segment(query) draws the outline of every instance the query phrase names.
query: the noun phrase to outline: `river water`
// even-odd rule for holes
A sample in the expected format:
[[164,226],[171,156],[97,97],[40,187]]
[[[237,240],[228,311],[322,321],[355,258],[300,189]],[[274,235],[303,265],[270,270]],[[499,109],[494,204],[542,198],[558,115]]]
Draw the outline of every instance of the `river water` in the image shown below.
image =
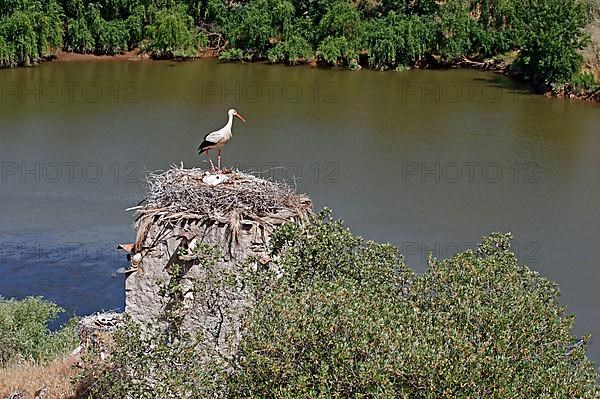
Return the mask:
[[513,248],[523,262],[561,285],[561,300],[576,317],[576,334],[593,334],[589,354],[596,362],[600,362],[600,257],[596,251],[600,238],[600,108],[597,104],[551,99],[529,93],[528,88],[498,75],[468,70],[388,72],[359,72],[251,64],[222,64],[210,60],[185,63],[145,62],[48,63],[35,68],[0,70],[0,294],[8,298],[42,294],[78,315],[124,307],[123,277],[115,271],[126,263],[115,244],[133,241],[132,213],[124,211],[144,197],[144,171],[164,169],[170,165],[207,166],[195,151],[204,134],[225,124],[227,108],[235,107],[248,121],[234,123],[234,138],[223,151],[223,165],[254,171],[266,177],[286,181],[312,197],[317,209],[327,206],[355,232],[367,238],[396,244],[405,256],[407,264],[422,273],[428,254],[443,258],[474,246],[480,237],[493,231],[511,231],[514,235]]

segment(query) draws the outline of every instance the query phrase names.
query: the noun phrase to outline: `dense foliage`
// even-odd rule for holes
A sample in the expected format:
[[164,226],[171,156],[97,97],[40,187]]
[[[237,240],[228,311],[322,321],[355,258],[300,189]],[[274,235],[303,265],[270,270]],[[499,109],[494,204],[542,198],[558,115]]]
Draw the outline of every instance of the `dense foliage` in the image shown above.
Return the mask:
[[76,320],[72,319],[58,331],[52,333],[48,328],[48,323],[55,319],[64,310],[55,304],[39,298],[31,297],[23,300],[5,299],[0,296],[0,366],[19,361],[34,361],[39,362],[46,361],[75,349],[78,345],[78,339],[75,329]]
[[197,55],[200,47],[210,47],[222,52],[222,59],[266,60],[293,64],[314,58],[327,65],[343,65],[355,68],[364,65],[379,69],[398,69],[413,66],[448,65],[468,60],[482,60],[511,51],[519,51],[518,65],[523,71],[547,83],[566,83],[581,69],[582,59],[579,50],[586,45],[586,37],[582,30],[597,10],[593,0],[450,0],[442,2],[431,0],[387,0],[379,2],[352,2],[344,0],[259,0],[237,1],[213,0],[2,0],[0,4],[0,68],[35,62],[51,55],[59,48],[83,53],[118,54],[138,46],[155,57],[191,57]]
[[134,393],[136,397],[212,397],[235,398],[507,398],[600,398],[597,382],[598,373],[585,356],[586,338],[579,339],[571,335],[573,320],[556,301],[559,292],[557,286],[519,263],[509,249],[510,235],[496,234],[484,238],[477,251],[469,250],[446,260],[432,260],[426,274],[417,275],[407,268],[394,247],[366,241],[353,235],[339,222],[324,215],[303,228],[289,225],[278,230],[272,239],[272,258],[284,272],[274,274],[267,269],[257,269],[245,282],[255,293],[254,306],[245,317],[243,337],[235,357],[206,362],[207,352],[194,341],[173,340],[160,333],[140,341],[134,327],[127,326],[117,338],[116,352],[96,375],[94,397],[119,398]]
[[149,42],[145,49],[150,51],[155,58],[189,57],[196,55],[199,45],[206,45],[206,38],[196,33],[193,26],[193,18],[186,14],[185,5],[179,5],[168,9],[162,9],[155,13],[152,23],[147,26],[147,30]]
[[523,42],[520,61],[529,68],[542,76],[550,82],[568,82],[580,68],[582,63],[582,56],[576,51],[585,47],[587,37],[580,35],[573,35],[572,32],[579,32],[587,21],[587,14],[583,3],[576,0],[527,0],[522,2],[522,7],[519,11],[525,16],[529,29],[524,37]]
[[63,32],[62,9],[59,3],[55,0],[38,1],[34,0],[10,1],[2,0],[0,4],[0,67],[11,67],[21,64],[28,65],[52,54],[55,49],[63,46]]
[[169,398],[205,398],[210,396],[209,392],[217,392],[222,382],[218,378],[225,373],[214,373],[218,365],[204,363],[199,354],[199,349],[202,345],[194,337],[185,336],[173,341],[168,333],[158,332],[143,336],[139,326],[128,319],[114,336],[114,343],[110,359],[110,367],[95,363],[96,352],[87,353],[85,359],[87,366],[81,376],[82,380],[79,390],[86,392],[88,398],[109,399],[135,398],[140,399]]
[[360,243],[337,222],[317,222],[304,233],[298,229],[285,237],[283,244],[282,265],[293,272],[280,280],[249,317],[246,336],[240,348],[237,369],[229,381],[231,397],[284,397],[288,398],[329,397],[472,398],[476,397],[511,398],[575,398],[598,397],[595,368],[585,359],[584,342],[570,335],[573,321],[556,302],[558,287],[517,262],[515,256],[509,252],[509,235],[494,234],[483,239],[478,251],[468,251],[442,261],[432,261],[426,274],[417,277],[407,270],[391,248],[370,243]]

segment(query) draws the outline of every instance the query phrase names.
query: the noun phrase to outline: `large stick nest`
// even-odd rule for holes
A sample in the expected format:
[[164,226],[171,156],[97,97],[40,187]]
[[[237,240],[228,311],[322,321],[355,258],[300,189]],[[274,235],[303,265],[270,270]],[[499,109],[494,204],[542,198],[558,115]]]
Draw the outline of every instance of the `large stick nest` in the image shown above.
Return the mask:
[[264,225],[276,225],[288,220],[302,220],[312,212],[312,203],[309,197],[303,194],[297,194],[289,185],[264,179],[238,171],[225,171],[226,182],[211,186],[203,181],[208,172],[199,168],[188,169],[173,166],[167,171],[156,173],[149,173],[146,178],[147,182],[147,196],[137,209],[136,227],[138,231],[137,248],[152,223],[166,222],[175,224],[187,220],[210,220],[230,224],[235,232],[241,223],[256,223]]

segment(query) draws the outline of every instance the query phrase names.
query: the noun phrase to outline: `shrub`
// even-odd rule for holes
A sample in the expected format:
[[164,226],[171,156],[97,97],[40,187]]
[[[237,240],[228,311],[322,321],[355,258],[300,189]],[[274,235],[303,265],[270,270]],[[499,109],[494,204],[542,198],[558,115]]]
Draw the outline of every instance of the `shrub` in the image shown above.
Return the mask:
[[248,331],[240,348],[237,370],[228,381],[228,398],[309,398],[402,397],[394,386],[395,374],[403,372],[397,359],[404,354],[395,353],[399,348],[395,343],[408,325],[398,325],[396,306],[403,306],[395,291],[360,287],[353,279],[340,278],[333,281],[316,280],[290,295],[282,286],[270,294],[251,317]]
[[291,27],[286,33],[286,38],[293,36],[298,36],[303,38],[307,40],[313,50],[319,42],[319,33],[317,28],[314,23],[309,17],[305,16],[301,16],[295,18]]
[[139,2],[138,0],[96,0],[93,2],[98,5],[101,12],[102,17],[108,21],[125,19],[129,15],[131,14],[132,10]]
[[31,297],[23,300],[5,299],[0,297],[0,367],[12,362],[21,360],[26,361],[47,361],[74,349],[78,344],[78,338],[75,331],[76,319],[72,319],[56,332],[49,331],[48,323],[56,318],[64,310],[52,302],[46,301],[40,298]]
[[369,51],[369,65],[374,68],[383,69],[391,67],[395,67],[398,63],[398,57],[399,49],[404,45],[404,38],[397,34],[395,26],[389,23],[396,19],[396,14],[392,12],[385,18],[376,20],[370,23],[367,28],[367,40]]
[[436,13],[442,3],[436,0],[414,0],[409,2],[405,0],[382,0],[382,10],[385,12],[395,11],[401,13],[420,15],[432,15]]
[[83,0],[62,0],[61,3],[63,8],[64,16],[67,21],[71,19],[76,19],[84,15],[86,10],[87,2],[85,4]]
[[[558,287],[520,263],[510,251],[510,235],[496,233],[484,238],[476,251],[469,250],[446,260],[432,260],[425,275],[416,275],[406,267],[394,246],[367,241],[350,233],[341,221],[333,221],[326,211],[305,226],[285,225],[275,231],[271,239],[270,256],[277,265],[277,270],[259,267],[243,278],[245,289],[252,293],[254,305],[244,317],[242,339],[235,356],[225,358],[215,355],[211,348],[191,336],[177,336],[154,332],[142,339],[138,326],[127,324],[117,335],[115,349],[101,369],[95,369],[92,397],[113,398],[129,397],[300,398],[495,398],[599,398],[598,373],[585,356],[587,337],[580,339],[571,335],[573,320],[557,302]],[[239,280],[223,278],[231,284],[239,284]]]
[[158,58],[193,57],[208,41],[207,33],[214,34],[212,38],[219,50],[227,43],[227,51],[220,58],[231,60],[237,59],[264,60],[294,64],[317,48],[319,62],[330,65],[343,65],[359,70],[358,54],[368,56],[369,66],[379,69],[398,69],[421,64],[423,60],[437,60],[444,64],[458,64],[466,57],[482,61],[508,53],[518,54],[517,68],[543,87],[565,88],[581,70],[582,58],[580,51],[587,43],[588,37],[583,28],[588,24],[598,23],[598,0],[446,0],[385,0],[378,2],[335,0],[255,0],[227,2],[220,0],[191,1],[179,0],[142,1],[138,0],[60,0],[2,0],[0,4],[0,35],[3,39],[0,67],[31,63],[48,56],[63,45],[63,29],[67,35],[64,44],[66,50],[115,54],[142,43],[142,47]]
[[463,56],[469,55],[473,52],[475,33],[479,33],[476,22],[470,17],[468,8],[465,2],[461,0],[451,0],[440,7],[439,17],[439,21],[437,36],[437,43],[439,47],[439,51],[444,61],[452,62]]
[[600,15],[600,0],[584,0],[583,2],[587,17],[589,23],[592,23],[596,21]]
[[292,244],[283,256],[284,264],[296,266],[304,272],[286,277],[262,299],[247,320],[247,332],[240,348],[236,371],[229,380],[230,397],[393,397],[430,398],[449,397],[540,398],[597,398],[600,392],[595,384],[598,374],[585,355],[585,339],[579,340],[570,334],[574,318],[564,316],[564,308],[557,304],[558,289],[555,285],[517,262],[513,254],[509,252],[509,235],[494,234],[483,240],[478,251],[468,251],[443,261],[433,261],[426,274],[404,280],[404,284],[391,284],[399,274],[388,267],[372,269],[376,276],[363,279],[354,277],[359,267],[345,267],[348,252],[338,245],[350,239],[337,229],[332,229],[337,233],[321,235],[310,229],[305,240],[300,233],[286,240]]
[[[80,388],[86,389],[90,398],[117,399],[126,398],[191,398],[220,397],[227,360],[221,358],[221,353],[216,345],[214,326],[200,325],[195,333],[191,334],[182,328],[187,306],[208,306],[211,311],[220,311],[219,302],[230,293],[231,287],[236,287],[237,281],[234,274],[216,267],[221,254],[218,249],[207,244],[198,244],[193,250],[199,263],[207,272],[201,278],[195,279],[191,285],[183,281],[182,266],[174,263],[168,268],[169,280],[159,284],[159,295],[163,298],[165,306],[163,313],[146,325],[144,329],[127,317],[107,345],[112,350],[104,362],[98,362],[98,347],[88,348],[78,379],[82,382]],[[194,303],[186,302],[186,295],[193,292]]]
[[243,52],[241,49],[236,48],[233,48],[222,51],[219,55],[219,60],[224,61],[248,61],[252,59],[252,56]]
[[415,280],[411,293],[411,301],[418,312],[414,331],[418,333],[412,338],[414,357],[407,372],[410,383],[416,386],[428,384],[431,396],[436,391],[450,396],[511,398],[520,397],[576,398],[597,397],[600,392],[595,384],[597,372],[585,356],[585,343],[588,338],[578,339],[570,334],[575,318],[565,315],[565,308],[557,303],[558,286],[518,262],[514,254],[509,251],[511,235],[494,233],[488,237],[484,237],[477,251],[466,251],[446,260],[431,262],[427,273]]
[[582,95],[594,90],[598,88],[599,85],[596,81],[594,74],[590,72],[582,72],[577,74],[572,78],[571,87],[575,94]]
[[329,210],[324,210],[306,227],[291,224],[287,224],[276,230],[271,239],[271,255],[275,258],[279,268],[286,271],[277,282],[292,290],[315,281],[333,281],[339,278],[350,279],[360,286],[375,286],[384,287],[390,285],[396,287],[401,286],[411,279],[413,274],[404,264],[395,247],[387,244],[378,244],[354,235],[345,227],[342,221],[332,219]]
[[128,320],[118,330],[114,336],[113,350],[105,363],[97,364],[93,359],[97,354],[89,353],[85,358],[87,366],[83,369],[78,379],[91,383],[87,390],[87,398],[120,399],[128,397],[139,399],[151,399],[159,397],[184,398],[198,398],[209,397],[208,393],[218,392],[217,386],[222,383],[219,379],[219,364],[207,363],[210,358],[204,357],[206,348],[193,336],[183,336],[174,341],[169,335],[157,329],[153,329],[143,334],[138,324]]
[[0,40],[2,44],[0,51],[0,67],[23,65],[29,65],[52,55],[58,49],[62,47],[63,37],[63,31],[62,10],[59,4],[54,0],[42,2],[25,0],[11,2],[6,1],[0,3]]
[[246,332],[239,351],[233,374],[229,378],[228,397],[285,397],[290,398],[313,397],[359,397],[361,392],[366,396],[381,397],[390,392],[386,381],[386,370],[395,348],[385,348],[392,341],[383,339],[386,334],[397,335],[403,333],[394,316],[396,307],[401,306],[414,275],[403,263],[394,246],[366,241],[350,233],[341,221],[333,221],[326,211],[305,228],[293,225],[282,226],[272,237],[272,254],[285,273],[270,285],[270,289],[259,289],[256,306],[247,319]]

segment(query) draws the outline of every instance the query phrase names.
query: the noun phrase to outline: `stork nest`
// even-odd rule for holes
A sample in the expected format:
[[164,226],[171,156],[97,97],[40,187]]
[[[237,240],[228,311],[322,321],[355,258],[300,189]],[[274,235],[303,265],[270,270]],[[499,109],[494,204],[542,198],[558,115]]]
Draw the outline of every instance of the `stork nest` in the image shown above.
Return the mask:
[[250,223],[278,225],[285,221],[305,219],[312,211],[312,203],[309,197],[303,194],[297,194],[289,185],[264,179],[235,170],[227,170],[222,173],[227,179],[217,185],[206,184],[203,179],[210,173],[200,168],[185,169],[182,167],[172,166],[169,170],[158,173],[149,173],[146,178],[147,186],[147,195],[137,208],[136,227],[138,231],[138,238],[136,243],[138,247],[150,225],[158,220],[175,224],[188,220],[210,220],[231,224]]

